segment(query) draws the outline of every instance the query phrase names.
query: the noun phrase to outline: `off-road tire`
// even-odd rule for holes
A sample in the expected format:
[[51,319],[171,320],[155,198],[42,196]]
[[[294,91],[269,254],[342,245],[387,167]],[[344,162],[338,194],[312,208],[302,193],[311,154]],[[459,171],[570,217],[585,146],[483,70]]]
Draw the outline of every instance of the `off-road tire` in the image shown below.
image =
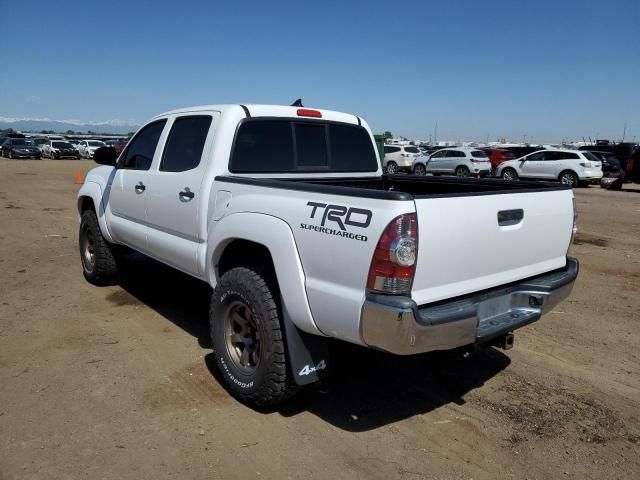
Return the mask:
[[[229,392],[244,403],[254,407],[265,407],[279,404],[297,392],[298,388],[293,379],[285,343],[284,333],[279,306],[275,300],[278,296],[277,287],[269,284],[262,275],[249,268],[237,267],[226,272],[213,292],[210,307],[210,328],[217,369]],[[229,308],[243,302],[250,312],[258,339],[257,363],[251,372],[243,369],[234,356],[229,333]]]
[[[81,217],[81,222],[79,232],[79,245],[81,262],[85,279],[89,282],[96,285],[108,285],[113,284],[118,272],[118,258],[116,250],[117,246],[109,244],[103,236],[94,210],[86,210]],[[91,233],[93,254],[93,265],[86,257],[85,251],[87,238],[88,233]]]

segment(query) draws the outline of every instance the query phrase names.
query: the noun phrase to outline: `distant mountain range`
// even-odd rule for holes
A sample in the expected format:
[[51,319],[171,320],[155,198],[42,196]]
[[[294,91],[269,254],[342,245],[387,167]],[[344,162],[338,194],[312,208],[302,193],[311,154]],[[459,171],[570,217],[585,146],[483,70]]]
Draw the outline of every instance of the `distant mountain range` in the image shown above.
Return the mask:
[[132,121],[120,120],[93,121],[71,120],[57,120],[46,118],[29,118],[7,117],[0,116],[0,130],[11,128],[16,131],[40,132],[44,130],[59,133],[64,133],[70,130],[80,133],[85,133],[89,131],[106,134],[126,134],[136,130],[141,126]]

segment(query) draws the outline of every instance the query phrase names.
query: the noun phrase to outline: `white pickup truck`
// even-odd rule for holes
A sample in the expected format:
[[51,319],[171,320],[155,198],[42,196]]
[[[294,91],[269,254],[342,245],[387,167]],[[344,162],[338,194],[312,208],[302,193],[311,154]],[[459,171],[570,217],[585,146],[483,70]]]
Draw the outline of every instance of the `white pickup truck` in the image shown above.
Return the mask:
[[383,175],[369,125],[355,115],[293,106],[221,105],[181,109],[158,115],[138,131],[118,158],[110,147],[97,150],[94,160],[102,165],[89,172],[76,200],[80,218],[79,245],[84,277],[94,284],[108,284],[116,279],[125,246],[205,281],[213,288],[210,313],[211,332],[217,365],[231,394],[251,405],[273,405],[292,395],[301,386],[321,379],[329,369],[327,339],[333,338],[401,355],[487,344],[510,347],[514,330],[535,321],[569,295],[578,272],[578,260],[566,256],[575,230],[576,211],[572,190],[564,185],[488,180]]

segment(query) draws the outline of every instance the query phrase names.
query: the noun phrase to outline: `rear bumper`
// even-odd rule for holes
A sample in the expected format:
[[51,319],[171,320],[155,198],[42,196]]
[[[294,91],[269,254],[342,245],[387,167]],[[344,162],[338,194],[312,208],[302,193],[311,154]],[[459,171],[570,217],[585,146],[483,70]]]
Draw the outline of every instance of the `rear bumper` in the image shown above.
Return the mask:
[[458,298],[418,307],[411,298],[369,294],[362,309],[360,328],[363,342],[370,347],[401,355],[415,354],[438,350],[446,350],[476,343],[483,343],[536,321],[545,313],[550,311],[570,294],[579,270],[579,261],[569,256],[565,268],[512,284]]

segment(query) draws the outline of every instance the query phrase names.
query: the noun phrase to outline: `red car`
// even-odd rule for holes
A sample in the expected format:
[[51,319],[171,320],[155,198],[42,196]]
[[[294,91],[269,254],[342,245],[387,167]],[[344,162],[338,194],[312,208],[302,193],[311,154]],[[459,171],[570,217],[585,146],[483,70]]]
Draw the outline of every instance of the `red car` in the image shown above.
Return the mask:
[[508,160],[512,160],[516,158],[515,154],[509,150],[497,148],[479,148],[488,154],[489,158],[492,168],[492,174],[501,163]]
[[123,139],[112,145],[116,151],[116,154],[119,155],[126,146],[128,142],[129,139]]

